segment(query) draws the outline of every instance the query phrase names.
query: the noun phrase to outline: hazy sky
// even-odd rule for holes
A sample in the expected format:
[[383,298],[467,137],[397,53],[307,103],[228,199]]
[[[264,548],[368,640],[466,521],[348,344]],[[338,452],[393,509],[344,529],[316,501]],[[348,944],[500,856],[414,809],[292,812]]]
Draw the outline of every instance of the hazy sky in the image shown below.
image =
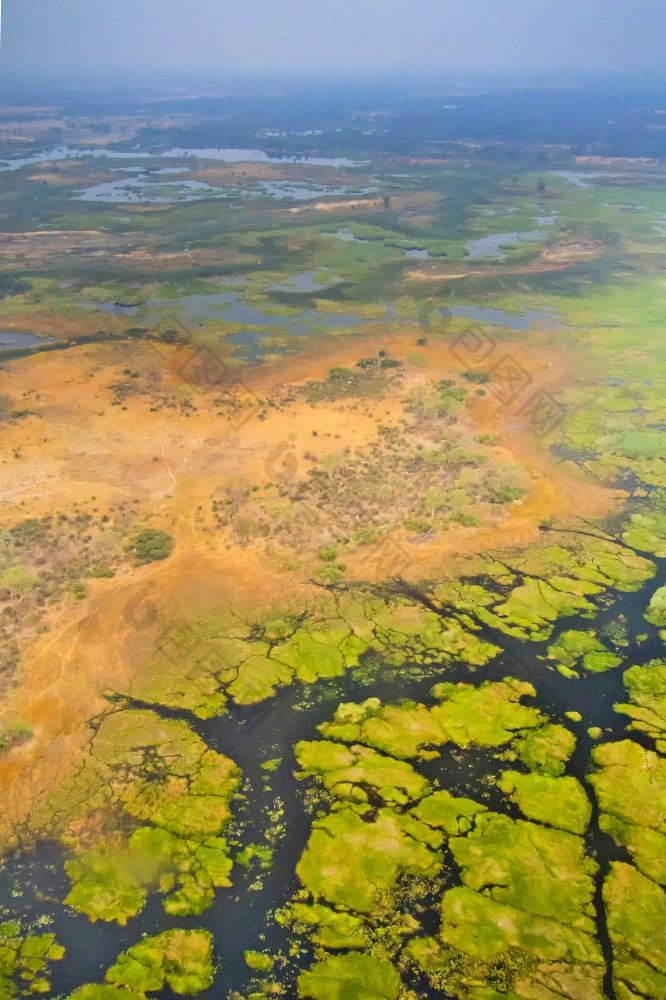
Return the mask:
[[162,69],[299,71],[328,70],[400,71],[418,69],[428,72],[466,69],[489,71],[663,71],[666,30],[666,0],[233,0],[4,0],[0,68],[13,73],[39,67],[48,71]]

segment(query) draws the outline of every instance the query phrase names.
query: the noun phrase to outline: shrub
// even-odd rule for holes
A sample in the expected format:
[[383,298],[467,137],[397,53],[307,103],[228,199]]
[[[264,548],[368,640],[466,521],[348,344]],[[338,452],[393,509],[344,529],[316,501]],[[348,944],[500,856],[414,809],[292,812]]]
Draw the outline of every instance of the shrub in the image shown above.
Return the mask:
[[315,572],[315,577],[320,581],[326,584],[333,584],[339,581],[343,577],[343,572],[338,566],[329,564],[318,568]]
[[318,552],[319,559],[325,562],[332,562],[338,557],[338,550],[333,544],[320,549]]
[[431,524],[419,518],[410,517],[403,520],[403,525],[406,530],[412,532],[423,532],[427,531],[431,528]]
[[174,541],[170,535],[158,529],[144,529],[124,547],[126,552],[134,554],[138,563],[146,563],[165,559],[172,553]]
[[525,495],[525,490],[517,486],[501,485],[491,489],[489,498],[492,503],[501,504],[512,502],[521,498]]
[[463,512],[456,513],[452,519],[464,527],[475,527],[479,525],[479,519],[474,515]]

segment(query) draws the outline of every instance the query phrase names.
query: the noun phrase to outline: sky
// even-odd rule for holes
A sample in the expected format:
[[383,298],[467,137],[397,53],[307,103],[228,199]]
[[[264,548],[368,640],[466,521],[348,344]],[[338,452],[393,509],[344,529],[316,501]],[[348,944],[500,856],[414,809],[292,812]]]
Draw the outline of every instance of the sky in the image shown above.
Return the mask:
[[233,0],[65,0],[1,0],[3,21],[0,71],[14,75],[124,74],[128,71],[146,78],[155,73],[218,72],[225,75],[240,70],[265,73],[377,74],[414,72],[443,74],[461,70],[485,73],[548,74],[663,72],[666,19],[666,0]]

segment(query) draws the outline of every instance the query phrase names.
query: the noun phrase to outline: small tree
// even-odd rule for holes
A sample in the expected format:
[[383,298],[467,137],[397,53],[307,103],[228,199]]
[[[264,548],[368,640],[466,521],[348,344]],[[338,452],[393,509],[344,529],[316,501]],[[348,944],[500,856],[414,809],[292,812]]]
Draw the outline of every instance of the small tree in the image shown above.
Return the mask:
[[447,499],[446,494],[442,488],[438,486],[432,486],[427,489],[424,499],[424,504],[426,511],[430,516],[430,520],[432,521],[436,512],[441,509],[446,505]]

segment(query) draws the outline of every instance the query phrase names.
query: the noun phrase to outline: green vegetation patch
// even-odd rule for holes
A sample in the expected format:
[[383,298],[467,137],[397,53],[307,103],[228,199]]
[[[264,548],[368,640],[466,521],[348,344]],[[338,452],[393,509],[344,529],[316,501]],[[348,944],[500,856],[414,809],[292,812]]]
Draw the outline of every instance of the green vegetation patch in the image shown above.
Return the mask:
[[270,955],[252,950],[244,950],[244,959],[247,966],[254,971],[263,972],[269,972],[273,967],[274,961]]
[[454,836],[468,833],[473,827],[476,816],[486,810],[486,807],[470,799],[459,797],[455,797],[445,790],[439,790],[423,799],[412,811],[412,815],[429,826],[439,829],[443,829],[448,836]]
[[630,698],[630,703],[615,704],[615,710],[630,717],[632,721],[628,727],[645,733],[654,739],[660,752],[666,752],[666,660],[654,660],[642,666],[633,666],[624,672],[623,681]]
[[597,870],[596,863],[585,856],[584,840],[567,832],[493,813],[482,813],[476,819],[474,829],[464,837],[451,838],[449,845],[455,859],[462,869],[462,882],[477,892],[484,890],[494,901],[540,917],[563,921],[571,928],[580,931],[583,937],[595,934],[595,925],[591,917],[591,904],[594,888],[592,876]]
[[[587,856],[583,838],[593,809],[577,780],[559,776],[576,743],[571,733],[520,702],[535,693],[531,685],[509,678],[480,685],[442,684],[432,689],[440,703],[430,707],[412,702],[383,706],[378,699],[340,705],[332,722],[321,724],[322,740],[297,745],[299,765],[329,791],[331,811],[316,818],[297,871],[304,888],[279,918],[320,947],[370,951],[402,962],[408,955],[427,975],[432,985],[460,998],[492,996],[480,989],[470,992],[471,982],[503,982],[498,996],[512,996],[509,987],[520,980],[517,996],[525,989],[572,988],[561,995],[602,1000],[602,956],[596,940],[594,905],[596,863]],[[450,740],[462,748],[477,746],[502,747],[505,758],[521,751],[534,770],[530,775],[506,770],[500,779],[501,789],[514,798],[530,821],[518,820],[488,810],[482,803],[431,787],[401,757],[433,757],[424,747],[438,746]],[[402,910],[407,900],[419,901],[451,876],[447,847],[464,884],[444,891],[441,904],[441,930],[439,939],[414,937],[419,922]],[[376,780],[362,772],[366,760],[379,770]],[[379,752],[368,758],[361,751],[369,746]],[[383,775],[391,775],[392,784],[382,786]]]
[[68,1000],[143,1000],[146,994],[141,994],[131,990],[120,987],[102,984],[85,984],[69,996]]
[[296,616],[257,622],[196,623],[196,628],[179,621],[162,634],[153,660],[132,685],[130,694],[139,699],[177,708],[186,708],[205,719],[223,712],[229,698],[240,704],[254,704],[273,696],[278,688],[297,680],[308,685],[321,677],[335,677],[358,665],[365,652],[380,652],[387,662],[401,664],[408,658],[418,663],[463,660],[473,665],[485,664],[499,652],[499,647],[481,639],[456,619],[441,616],[407,600],[345,597],[310,610],[302,625]]
[[48,976],[48,967],[50,962],[62,960],[66,950],[56,942],[55,934],[49,933],[37,935],[23,932],[20,921],[11,920],[0,924],[0,998],[11,1000],[15,997],[49,993],[51,988]]
[[592,806],[581,784],[574,777],[554,777],[536,774],[524,774],[514,771],[507,771],[502,774],[499,784],[502,790],[510,796],[529,819],[577,834],[584,834],[591,818]]
[[648,515],[644,514],[636,514],[632,516],[628,525],[622,536],[625,543],[640,551],[650,553],[660,558],[666,558],[666,514],[656,512]]
[[[223,831],[230,817],[230,800],[238,785],[238,772],[234,762],[211,750],[183,722],[163,720],[153,713],[132,710],[116,712],[104,718],[92,741],[92,751],[74,785],[59,792],[53,804],[108,810],[118,832],[104,844],[82,851],[65,863],[73,886],[65,901],[94,920],[116,921],[123,924],[142,909],[149,891],[165,893],[165,910],[176,915],[200,913],[211,904],[215,888],[229,885],[231,863]],[[133,819],[135,830],[126,831]]]
[[600,965],[601,955],[594,938],[568,925],[566,911],[560,914],[561,920],[545,918],[506,904],[499,903],[488,896],[463,887],[453,889],[446,893],[442,905],[442,942],[451,948],[485,963],[490,963],[509,952],[523,953],[523,963],[526,959],[545,961],[573,961]]
[[[629,592],[637,589],[656,572],[654,564],[631,550],[606,539],[581,535],[573,538],[563,538],[563,544],[530,549],[516,555],[505,556],[498,566],[488,565],[488,575],[504,585],[495,592],[491,587],[492,579],[484,586],[466,581],[460,581],[439,586],[434,589],[434,598],[490,627],[513,637],[525,640],[542,641],[550,638],[554,625],[560,618],[579,614],[591,618],[596,612],[596,606],[591,599],[609,587]],[[591,654],[604,653],[604,657],[591,655],[586,669],[607,669],[605,656],[613,656],[603,647],[586,651]],[[507,581],[514,585],[507,596],[506,591]]]
[[661,628],[666,627],[666,585],[657,589],[653,594],[645,616],[646,620],[655,625]]
[[392,759],[364,746],[344,747],[337,743],[322,740],[314,742],[300,742],[295,749],[297,760],[305,771],[320,776],[325,786],[334,794],[352,798],[356,801],[366,801],[373,793],[380,796],[384,802],[403,804],[423,797],[431,789],[428,781],[420,775],[406,762]]
[[173,550],[174,541],[172,536],[161,530],[148,528],[141,531],[129,541],[125,547],[125,551],[131,554],[138,565],[166,559]]
[[664,929],[666,925],[666,895],[661,888],[630,865],[620,862],[612,862],[610,873],[604,884],[603,895],[607,910],[608,931],[614,947],[614,977],[619,996],[624,1000],[637,996],[659,1000],[666,995],[666,951],[664,947]]
[[366,947],[370,940],[364,931],[365,925],[363,919],[357,915],[316,903],[311,905],[295,902],[277,918],[282,923],[290,923],[296,931],[307,935],[314,944],[333,949],[357,949]]
[[382,706],[378,699],[369,699],[361,705],[342,704],[335,714],[333,722],[323,724],[318,728],[326,738],[350,742],[360,742],[400,758],[422,756],[427,747],[439,746],[450,741],[461,747],[473,745],[496,747],[509,742],[517,731],[539,726],[544,720],[537,709],[521,704],[521,698],[536,694],[532,685],[509,678],[499,682],[486,682],[477,687],[467,684],[440,683],[431,692],[440,703],[430,708],[411,702],[395,705]]
[[377,809],[371,817],[363,818],[351,808],[344,808],[315,821],[308,844],[297,866],[297,875],[313,896],[360,913],[371,913],[385,893],[395,888],[401,874],[435,875],[441,864],[441,855],[429,845],[438,846],[442,839],[429,827],[408,815],[401,815],[385,808]]
[[164,932],[154,937],[147,937],[121,954],[116,963],[105,973],[108,985],[86,984],[71,994],[69,1000],[120,1000],[145,997],[147,993],[161,991],[167,984],[176,995],[194,995],[207,989],[213,984],[214,970],[212,959],[212,936],[208,931],[176,929]]
[[8,751],[13,747],[26,742],[32,737],[33,731],[29,724],[21,720],[17,720],[0,728],[0,753]]
[[512,749],[524,764],[533,771],[555,777],[564,773],[567,762],[575,750],[576,740],[570,730],[559,724],[547,723],[537,729],[529,730],[519,734],[512,744]]
[[589,779],[595,790],[601,811],[600,827],[611,835],[618,844],[628,849],[636,866],[640,871],[659,882],[666,883],[666,759],[629,740],[605,744],[594,749],[592,757],[599,769]]
[[622,658],[608,650],[595,636],[593,630],[584,631],[570,630],[564,632],[558,637],[557,641],[549,646],[547,652],[548,658],[556,661],[557,668],[567,676],[580,676],[575,667],[592,672],[603,672],[617,666],[622,662]]
[[307,997],[313,1000],[396,1000],[401,986],[399,975],[390,963],[369,955],[346,954],[327,958],[299,977],[298,986],[299,997]]

